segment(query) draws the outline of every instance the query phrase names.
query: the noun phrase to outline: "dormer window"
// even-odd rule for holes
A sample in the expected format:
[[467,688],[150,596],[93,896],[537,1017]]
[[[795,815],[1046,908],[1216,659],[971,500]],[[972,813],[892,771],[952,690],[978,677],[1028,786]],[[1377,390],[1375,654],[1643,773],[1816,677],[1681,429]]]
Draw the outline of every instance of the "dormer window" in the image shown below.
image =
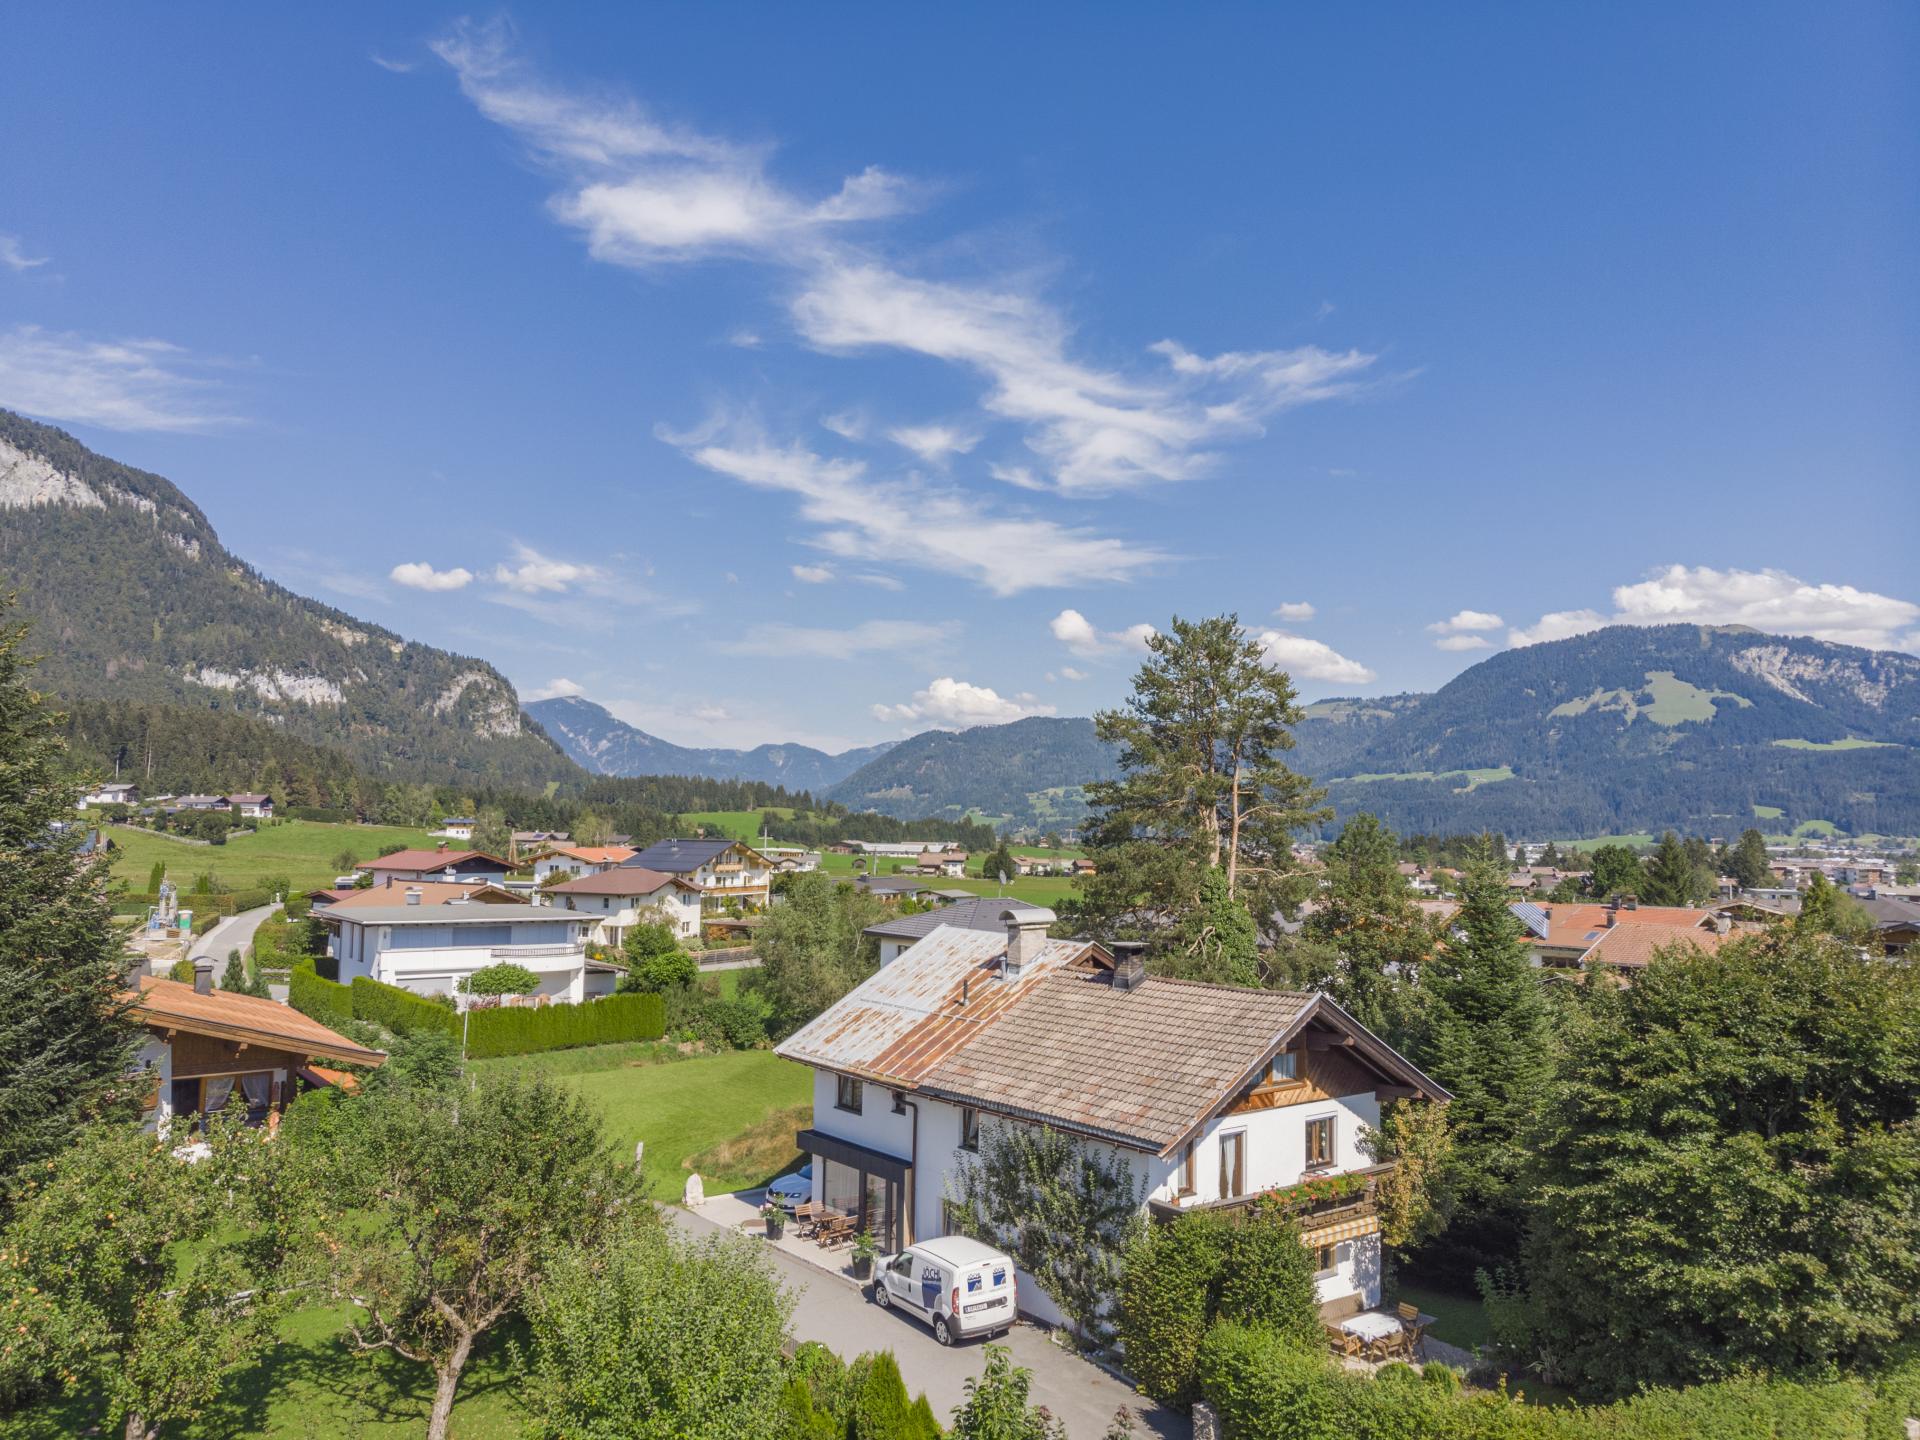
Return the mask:
[[1284,1051],[1277,1054],[1270,1059],[1263,1082],[1270,1085],[1282,1085],[1295,1083],[1298,1079],[1298,1057],[1295,1051]]

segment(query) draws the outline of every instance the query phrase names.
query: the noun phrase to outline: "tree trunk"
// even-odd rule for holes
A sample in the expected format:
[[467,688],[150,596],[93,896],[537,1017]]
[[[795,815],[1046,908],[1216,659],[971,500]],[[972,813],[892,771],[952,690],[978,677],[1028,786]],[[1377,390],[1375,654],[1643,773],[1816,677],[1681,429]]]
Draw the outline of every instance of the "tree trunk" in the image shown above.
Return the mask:
[[450,1419],[460,1375],[469,1357],[472,1345],[472,1336],[461,1336],[446,1360],[436,1371],[436,1391],[427,1434],[429,1440],[446,1440],[449,1431]]
[[158,1427],[149,1427],[143,1416],[135,1412],[129,1412],[125,1424],[125,1440],[155,1440],[158,1434]]
[[1231,834],[1226,867],[1227,892],[1230,899],[1235,897],[1236,889],[1240,839],[1241,817],[1241,761],[1236,755],[1232,784],[1231,815]]

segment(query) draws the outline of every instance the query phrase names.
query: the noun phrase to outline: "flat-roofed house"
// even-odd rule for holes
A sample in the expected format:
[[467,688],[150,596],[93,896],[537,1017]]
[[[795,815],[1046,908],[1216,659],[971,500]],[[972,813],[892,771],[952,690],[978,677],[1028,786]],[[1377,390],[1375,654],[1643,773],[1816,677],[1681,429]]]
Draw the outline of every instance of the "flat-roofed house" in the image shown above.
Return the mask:
[[146,1097],[147,1122],[166,1134],[176,1122],[243,1108],[247,1124],[274,1126],[285,1106],[301,1089],[349,1081],[349,1077],[316,1066],[316,1060],[359,1066],[379,1065],[385,1056],[345,1038],[304,1014],[272,1000],[217,990],[213,985],[214,960],[203,955],[196,963],[193,984],[143,975],[129,1013],[145,1030],[136,1058],[140,1073],[153,1084]]
[[638,924],[667,923],[679,938],[692,939],[701,932],[702,894],[698,887],[683,878],[620,864],[602,872],[589,874],[549,887],[545,894],[550,905],[590,917],[589,940],[611,947],[620,947],[628,930]]
[[[776,1053],[814,1069],[813,1123],[795,1141],[813,1160],[813,1199],[851,1216],[887,1250],[948,1233],[949,1178],[976,1153],[993,1127],[1047,1126],[1128,1165],[1143,1213],[1158,1216],[1249,1207],[1260,1195],[1324,1176],[1355,1176],[1345,1193],[1300,1202],[1303,1239],[1315,1252],[1317,1294],[1328,1315],[1374,1306],[1380,1299],[1382,1241],[1372,1182],[1381,1173],[1361,1144],[1389,1098],[1448,1100],[1447,1092],[1322,995],[1219,986],[1146,976],[1137,955],[1118,958],[1089,941],[1048,939],[1051,910],[1010,908],[999,932],[939,926],[777,1047]],[[1031,1276],[1021,1276],[1020,1308],[1056,1324],[1062,1316]]]
[[520,965],[538,977],[536,997],[575,1003],[612,993],[622,968],[588,960],[584,939],[590,918],[566,910],[515,902],[489,903],[462,895],[432,901],[416,886],[402,885],[364,893],[373,899],[342,901],[314,913],[332,933],[328,945],[344,984],[362,975],[415,993],[460,996],[460,983],[477,971],[505,961]]

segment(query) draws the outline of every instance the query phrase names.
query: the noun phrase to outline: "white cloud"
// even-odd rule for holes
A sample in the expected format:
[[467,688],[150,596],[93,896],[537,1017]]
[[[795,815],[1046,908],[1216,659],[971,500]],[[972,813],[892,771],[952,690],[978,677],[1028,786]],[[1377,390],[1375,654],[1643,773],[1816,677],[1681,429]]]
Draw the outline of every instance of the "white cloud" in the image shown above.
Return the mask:
[[377,66],[391,73],[400,74],[413,73],[417,62],[393,59],[374,52],[367,57]]
[[1920,604],[1840,583],[1811,583],[1780,570],[1724,570],[1675,564],[1652,573],[1646,580],[1614,587],[1610,616],[1592,609],[1553,612],[1531,627],[1516,627],[1507,632],[1510,645],[1525,645],[1566,638],[1613,624],[1649,626],[1671,624],[1738,625],[1773,634],[1798,635],[1875,649],[1914,649]]
[[938,728],[955,729],[1002,724],[1025,717],[1055,714],[1053,706],[1036,703],[1034,696],[1023,694],[1006,699],[990,688],[978,686],[949,677],[941,677],[913,695],[910,701],[895,705],[873,705],[874,718],[884,722],[910,722]]
[[1434,640],[1435,648],[1449,652],[1461,652],[1482,649],[1492,648],[1493,642],[1483,635],[1468,633],[1445,634]]
[[1083,681],[1089,678],[1088,673],[1071,666],[1062,666],[1059,673],[1063,678],[1070,681]]
[[1151,347],[1168,364],[1130,375],[1075,358],[1070,325],[1055,307],[1012,278],[952,282],[920,274],[942,255],[940,247],[888,264],[858,242],[865,227],[912,209],[925,189],[873,166],[844,180],[835,194],[804,197],[771,175],[769,148],[743,146],[658,120],[633,101],[572,94],[533,77],[515,53],[510,26],[461,24],[433,46],[481,114],[513,132],[557,177],[550,213],[583,236],[590,255],[608,263],[641,268],[719,255],[750,259],[794,277],[788,310],[799,335],[823,352],[890,350],[932,357],[985,378],[984,412],[1024,428],[1027,445],[1048,473],[1043,481],[1025,467],[1007,466],[1002,477],[1017,485],[1027,479],[1070,493],[1094,493],[1192,477],[1208,469],[1215,441],[1253,434],[1272,413],[1354,392],[1377,357],[1316,347],[1201,356],[1170,340]]
[[214,408],[213,383],[193,373],[207,366],[177,345],[154,339],[100,341],[23,324],[0,334],[0,404],[45,419],[91,424],[114,430],[187,432],[206,431],[237,422]]
[[1647,625],[1686,623],[1710,625],[1743,625],[1771,633],[1800,635],[1871,648],[1888,648],[1897,644],[1900,632],[1920,622],[1920,604],[1840,584],[1806,582],[1779,570],[1743,571],[1673,565],[1640,583],[1617,587],[1613,593],[1616,623]]
[[693,713],[696,718],[709,723],[724,723],[733,720],[734,716],[724,705],[712,703],[695,706]]
[[397,563],[390,572],[390,579],[405,587],[426,591],[451,591],[463,588],[473,580],[473,572],[463,567],[454,567],[444,571],[436,570],[427,561]]
[[1307,602],[1284,602],[1274,608],[1274,615],[1280,619],[1290,621],[1304,621],[1313,619],[1317,613],[1314,604]]
[[894,577],[880,572],[859,572],[850,577],[857,582],[893,592],[905,591],[905,583]]
[[662,438],[680,445],[695,463],[755,488],[797,495],[802,517],[819,528],[812,544],[838,558],[908,565],[967,578],[1002,597],[1033,589],[1130,579],[1166,558],[1160,551],[1043,519],[999,512],[955,488],[918,479],[869,480],[863,461],[823,458],[797,444],[781,449],[742,429],[725,443],[712,443],[712,426],[705,435],[675,436],[662,430]]
[[807,658],[845,660],[871,653],[912,653],[936,647],[953,636],[952,624],[897,620],[871,620],[846,629],[800,627],[783,623],[771,623],[753,627],[743,639],[718,643],[715,648],[726,654],[773,658]]
[[954,455],[968,453],[978,442],[979,437],[952,426],[929,424],[928,425],[895,427],[887,432],[888,438],[916,455],[925,463],[945,467]]
[[822,416],[820,422],[823,427],[845,439],[856,442],[864,440],[869,430],[870,422],[866,416],[854,411],[844,411]]
[[1375,671],[1342,655],[1320,641],[1275,630],[1265,630],[1256,637],[1269,663],[1279,666],[1295,677],[1348,684],[1369,684],[1376,678]]
[[578,683],[565,677],[556,677],[545,685],[521,692],[524,699],[535,701],[564,697],[579,697],[585,695],[585,688]]
[[1508,645],[1523,646],[1569,638],[1601,628],[1609,623],[1606,617],[1590,609],[1575,610],[1547,613],[1532,627],[1513,627],[1508,630]]
[[1101,632],[1080,611],[1065,608],[1048,623],[1053,637],[1075,654],[1085,658],[1121,651],[1145,654],[1148,641],[1155,632],[1151,624],[1139,623],[1117,631]]
[[44,266],[49,262],[47,257],[31,257],[27,255],[19,238],[10,234],[0,233],[0,264],[17,273]]
[[1464,609],[1447,619],[1429,624],[1426,628],[1431,633],[1443,635],[1497,630],[1505,623],[1498,614]]
[[522,543],[513,546],[517,564],[497,563],[491,575],[495,582],[519,594],[563,593],[577,583],[602,579],[602,573],[597,566],[553,559]]
[[809,584],[821,584],[828,583],[835,579],[835,573],[831,567],[823,565],[806,565],[796,564],[791,567],[791,573],[796,579]]
[[763,339],[757,332],[747,329],[737,329],[728,336],[728,343],[736,348],[747,349],[759,349],[763,344]]

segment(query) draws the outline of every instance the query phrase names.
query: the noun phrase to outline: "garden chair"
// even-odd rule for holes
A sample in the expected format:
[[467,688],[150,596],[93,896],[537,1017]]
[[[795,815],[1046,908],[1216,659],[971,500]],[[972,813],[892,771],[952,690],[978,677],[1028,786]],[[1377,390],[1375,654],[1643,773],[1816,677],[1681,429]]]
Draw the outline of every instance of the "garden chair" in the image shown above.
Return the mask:
[[1344,1358],[1360,1359],[1365,1358],[1365,1344],[1360,1336],[1336,1326],[1326,1327],[1331,1346],[1335,1353]]

